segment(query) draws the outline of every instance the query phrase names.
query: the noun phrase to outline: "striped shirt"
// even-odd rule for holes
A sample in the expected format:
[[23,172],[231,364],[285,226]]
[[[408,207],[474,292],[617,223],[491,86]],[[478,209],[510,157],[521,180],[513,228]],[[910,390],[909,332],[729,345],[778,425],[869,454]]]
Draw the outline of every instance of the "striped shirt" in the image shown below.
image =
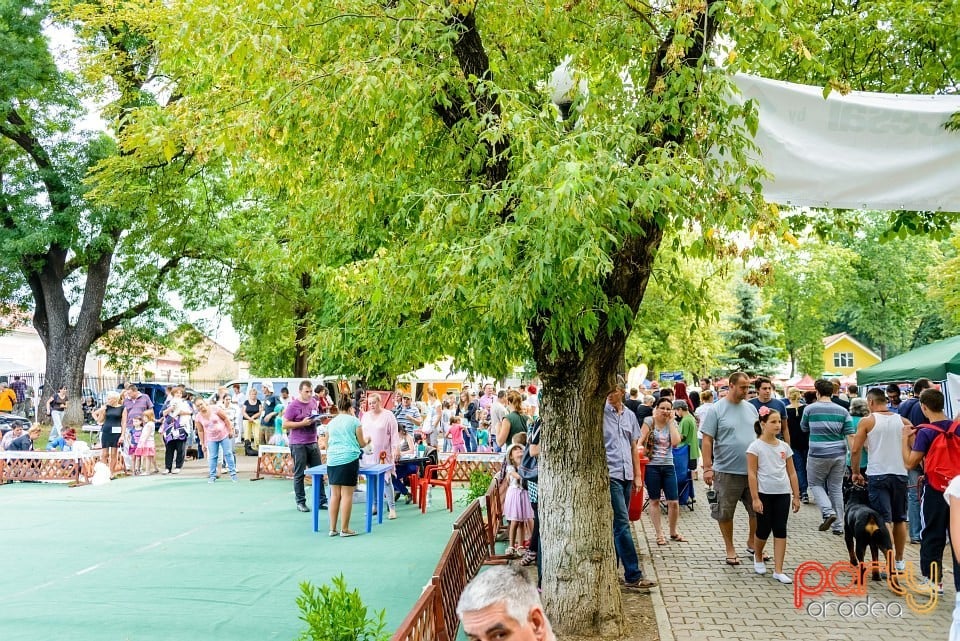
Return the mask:
[[845,457],[847,448],[846,437],[851,436],[855,433],[851,416],[847,410],[833,402],[816,402],[806,407],[801,418],[801,430],[810,434],[808,456],[816,458],[828,458]]

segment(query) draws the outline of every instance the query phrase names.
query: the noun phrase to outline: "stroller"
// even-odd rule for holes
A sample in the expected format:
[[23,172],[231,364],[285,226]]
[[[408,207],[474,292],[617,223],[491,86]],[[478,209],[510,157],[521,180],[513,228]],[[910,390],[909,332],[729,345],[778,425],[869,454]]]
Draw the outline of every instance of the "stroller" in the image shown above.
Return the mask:
[[679,505],[687,507],[690,511],[694,511],[695,496],[691,470],[689,468],[689,445],[682,445],[673,449],[673,455],[678,485]]

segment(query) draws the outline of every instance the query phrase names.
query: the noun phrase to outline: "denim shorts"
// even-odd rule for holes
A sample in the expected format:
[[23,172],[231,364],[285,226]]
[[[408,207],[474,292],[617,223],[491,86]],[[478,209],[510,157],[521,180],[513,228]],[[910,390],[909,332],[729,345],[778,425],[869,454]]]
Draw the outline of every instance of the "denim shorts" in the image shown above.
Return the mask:
[[646,465],[644,482],[650,499],[655,500],[660,500],[662,492],[667,501],[677,501],[679,497],[678,490],[678,486],[675,465]]
[[891,474],[879,475],[868,476],[868,491],[870,504],[883,518],[885,522],[899,523],[907,521],[907,495],[908,477]]

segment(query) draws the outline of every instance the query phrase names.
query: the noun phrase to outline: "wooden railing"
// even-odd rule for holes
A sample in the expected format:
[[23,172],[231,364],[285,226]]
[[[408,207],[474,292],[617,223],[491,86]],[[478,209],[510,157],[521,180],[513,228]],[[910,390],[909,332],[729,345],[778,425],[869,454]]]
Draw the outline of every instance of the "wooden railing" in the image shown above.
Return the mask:
[[[494,480],[485,496],[472,502],[454,523],[452,533],[429,583],[412,609],[392,637],[392,641],[455,641],[460,622],[456,614],[456,605],[466,585],[478,572],[484,564],[506,563],[506,559],[495,554],[496,535],[502,525],[502,503],[498,484]],[[487,505],[487,521],[484,517],[481,505]]]
[[[479,470],[490,474],[495,475],[500,471],[505,454],[501,453],[472,453],[462,452],[458,454],[457,463],[454,469],[453,478],[455,482],[469,482],[471,473]],[[438,455],[441,463],[452,454],[443,452]]]
[[56,482],[77,485],[89,483],[92,476],[95,463],[99,460],[100,452],[95,450],[82,454],[72,452],[46,451],[10,451],[0,452],[0,484],[17,481],[26,482]]
[[403,621],[392,639],[398,641],[430,641],[442,638],[441,634],[446,635],[440,622],[440,600],[438,596],[439,588],[432,581],[426,587],[411,611]]

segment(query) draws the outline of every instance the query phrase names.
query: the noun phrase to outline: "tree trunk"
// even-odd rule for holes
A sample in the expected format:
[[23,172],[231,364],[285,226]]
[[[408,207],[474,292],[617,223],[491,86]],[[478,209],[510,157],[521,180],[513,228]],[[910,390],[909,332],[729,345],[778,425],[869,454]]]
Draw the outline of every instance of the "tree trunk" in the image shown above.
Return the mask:
[[621,637],[623,629],[622,606],[613,539],[609,478],[603,438],[602,415],[606,395],[614,379],[614,367],[603,371],[599,366],[600,358],[584,358],[578,368],[540,368],[543,385],[543,429],[539,479],[544,602],[559,637],[580,634],[597,634],[608,639]]
[[[604,315],[594,339],[583,344],[582,353],[564,352],[554,356],[544,340],[544,326],[535,324],[528,328],[534,355],[543,385],[542,430],[539,480],[544,604],[560,638],[582,636],[614,639],[623,637],[624,623],[612,524],[613,516],[609,488],[609,476],[603,434],[603,410],[607,394],[613,389],[623,358],[630,327],[610,328]],[[626,239],[614,257],[614,267],[603,286],[609,300],[623,301],[636,314],[644,294],[663,233],[652,218],[642,223],[642,233]]]
[[[295,311],[295,335],[294,348],[295,352],[294,369],[294,376],[303,379],[309,377],[309,355],[307,341],[308,336],[307,327],[307,317],[310,307],[307,303],[303,302],[298,305]],[[300,282],[303,298],[309,297],[309,290],[311,286],[311,277],[309,273],[301,273]]]
[[33,323],[46,350],[44,388],[40,401],[40,416],[47,416],[46,403],[61,387],[66,386],[69,400],[63,423],[78,429],[83,425],[82,392],[86,356],[91,346],[104,333],[100,319],[109,271],[110,255],[106,255],[89,266],[86,275],[83,302],[74,325],[70,325],[70,306],[64,294],[60,258],[51,252],[47,263],[36,271],[23,270],[31,289],[35,303]]

